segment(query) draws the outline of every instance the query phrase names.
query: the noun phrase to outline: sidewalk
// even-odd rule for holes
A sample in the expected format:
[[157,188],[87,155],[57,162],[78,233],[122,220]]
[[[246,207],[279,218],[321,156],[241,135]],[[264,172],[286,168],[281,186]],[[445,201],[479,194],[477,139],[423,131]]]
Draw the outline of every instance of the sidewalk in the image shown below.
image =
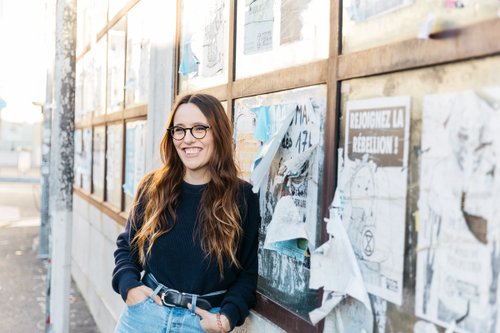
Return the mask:
[[[0,325],[2,333],[45,332],[45,309],[46,299],[45,294],[47,283],[46,278],[47,262],[37,258],[37,249],[39,229],[39,185],[22,183],[0,183],[0,300]],[[72,281],[70,301],[70,333],[100,333],[82,297]]]

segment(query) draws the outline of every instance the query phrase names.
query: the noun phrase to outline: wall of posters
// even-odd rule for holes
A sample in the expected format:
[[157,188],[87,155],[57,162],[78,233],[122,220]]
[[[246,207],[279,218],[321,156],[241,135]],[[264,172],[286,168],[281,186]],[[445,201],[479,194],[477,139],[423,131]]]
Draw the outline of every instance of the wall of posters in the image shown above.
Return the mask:
[[[469,216],[482,216],[486,210],[494,211],[494,204],[490,204],[488,200],[496,200],[495,194],[482,200],[484,208],[475,208],[477,201],[465,198],[463,211],[468,213],[469,224],[463,219],[442,220],[438,239],[435,235],[438,231],[429,210],[431,204],[440,202],[440,214],[449,214],[451,207],[461,213],[461,194],[453,190],[464,181],[451,167],[444,175],[437,167],[430,148],[438,153],[441,163],[454,163],[455,154],[450,147],[463,147],[466,142],[474,142],[473,133],[482,132],[485,140],[489,141],[490,129],[479,130],[481,122],[493,126],[496,118],[483,119],[484,109],[481,100],[486,100],[491,106],[500,105],[498,88],[500,80],[493,68],[500,68],[500,57],[488,57],[463,62],[343,81],[341,87],[341,129],[339,147],[343,149],[338,161],[339,172],[346,154],[346,139],[355,135],[346,136],[347,122],[347,102],[352,101],[391,98],[401,96],[411,96],[408,163],[407,174],[404,234],[390,234],[391,243],[403,244],[403,249],[397,251],[397,255],[404,255],[402,301],[400,305],[375,294],[370,295],[374,317],[380,332],[444,332],[443,325],[451,330],[455,323],[458,332],[496,332],[490,329],[499,323],[494,314],[497,302],[489,288],[495,289],[494,277],[496,267],[500,267],[500,258],[493,253],[493,239],[499,235],[498,228],[488,221],[486,244],[479,242],[476,237],[484,240],[484,235],[476,225],[474,233],[468,228],[474,224]],[[344,327],[357,327],[356,318],[362,318],[363,314],[350,301],[340,305],[351,309],[332,310],[333,321],[338,314],[356,311],[355,315],[342,317]],[[486,145],[475,152],[472,144],[464,150],[463,156],[471,156],[491,147]],[[458,135],[452,135],[451,126],[460,129],[461,122],[471,125],[472,129],[461,129]],[[470,301],[469,324],[464,321],[468,301],[477,289],[477,297]],[[478,185],[485,182],[484,178],[474,175]],[[489,307],[482,315],[478,316],[486,301]],[[485,154],[497,159],[500,152],[494,152]],[[383,311],[377,310],[376,304],[386,304]],[[479,322],[478,318],[483,318],[484,326],[473,326]],[[470,273],[472,265],[476,271],[473,277]],[[339,189],[342,181],[339,175],[337,183]],[[447,274],[454,276],[453,280],[445,278]],[[479,280],[484,286],[475,288]],[[391,225],[392,217],[384,222]],[[346,198],[339,195],[341,204]],[[490,179],[490,185],[499,181]],[[448,307],[449,302],[453,304],[452,311]],[[484,190],[490,187],[481,185]],[[468,114],[467,109],[475,112]]]
[[498,332],[500,328],[498,307],[500,260],[500,212],[498,204],[500,200],[500,179],[497,168],[500,164],[500,102],[500,86],[448,93],[428,95],[424,98],[422,126],[422,146],[419,207],[420,217],[418,244],[416,299],[416,315],[444,326],[456,326],[455,332]]
[[299,65],[328,57],[329,15],[329,0],[239,0],[237,4],[236,37],[236,78],[248,77],[278,69]]
[[145,154],[146,150],[145,146],[146,142],[146,121],[134,121],[126,123],[125,144],[125,181],[123,185],[123,189],[125,194],[125,211],[128,211],[132,202],[137,186],[145,173]]
[[228,21],[229,13],[229,4],[227,0],[211,0],[202,2],[193,0],[183,0],[182,4],[180,54],[179,67],[178,71],[179,75],[179,88],[181,92],[190,91],[195,89],[199,89],[226,83],[227,81],[228,45],[229,25]]
[[317,227],[320,202],[318,185],[321,179],[323,156],[324,119],[326,111],[326,86],[315,86],[236,100],[234,117],[235,129],[236,155],[244,174],[253,184],[255,192],[260,191],[260,202],[262,221],[259,243],[259,290],[281,304],[305,317],[310,310],[316,307],[315,291],[308,288],[309,266],[309,252],[316,247]]
[[121,208],[121,197],[122,189],[121,185],[122,179],[123,141],[123,125],[121,124],[109,125],[107,128],[107,139],[106,162],[106,201],[119,209]]

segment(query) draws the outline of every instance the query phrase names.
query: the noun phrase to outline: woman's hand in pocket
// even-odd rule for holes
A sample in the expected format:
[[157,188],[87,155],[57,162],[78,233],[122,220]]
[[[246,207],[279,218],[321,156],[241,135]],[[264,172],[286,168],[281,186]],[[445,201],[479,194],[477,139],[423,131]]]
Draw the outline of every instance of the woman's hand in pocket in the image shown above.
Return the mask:
[[[142,302],[153,294],[153,290],[150,288],[146,286],[142,285],[128,290],[126,302],[127,305],[133,305],[138,304]],[[162,305],[161,298],[157,295],[156,295],[154,300],[157,304]]]

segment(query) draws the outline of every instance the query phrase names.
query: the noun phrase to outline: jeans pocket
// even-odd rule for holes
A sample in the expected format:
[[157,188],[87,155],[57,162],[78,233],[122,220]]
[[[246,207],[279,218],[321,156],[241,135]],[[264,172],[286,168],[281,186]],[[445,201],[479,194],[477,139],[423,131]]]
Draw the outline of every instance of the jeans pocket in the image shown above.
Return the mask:
[[149,300],[153,301],[148,297],[138,303],[132,304],[126,304],[128,309],[138,308],[139,307],[143,305]]

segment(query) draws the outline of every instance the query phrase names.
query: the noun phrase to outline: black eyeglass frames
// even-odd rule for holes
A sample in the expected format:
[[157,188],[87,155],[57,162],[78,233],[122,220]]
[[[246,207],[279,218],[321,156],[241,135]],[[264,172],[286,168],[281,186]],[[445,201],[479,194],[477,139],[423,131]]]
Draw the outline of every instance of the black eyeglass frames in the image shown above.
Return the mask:
[[191,135],[195,138],[198,139],[202,139],[206,136],[207,132],[207,130],[212,127],[207,125],[196,125],[190,128],[186,128],[179,126],[175,126],[168,128],[168,130],[173,139],[178,140],[178,141],[183,140],[185,136],[187,131],[190,131]]

